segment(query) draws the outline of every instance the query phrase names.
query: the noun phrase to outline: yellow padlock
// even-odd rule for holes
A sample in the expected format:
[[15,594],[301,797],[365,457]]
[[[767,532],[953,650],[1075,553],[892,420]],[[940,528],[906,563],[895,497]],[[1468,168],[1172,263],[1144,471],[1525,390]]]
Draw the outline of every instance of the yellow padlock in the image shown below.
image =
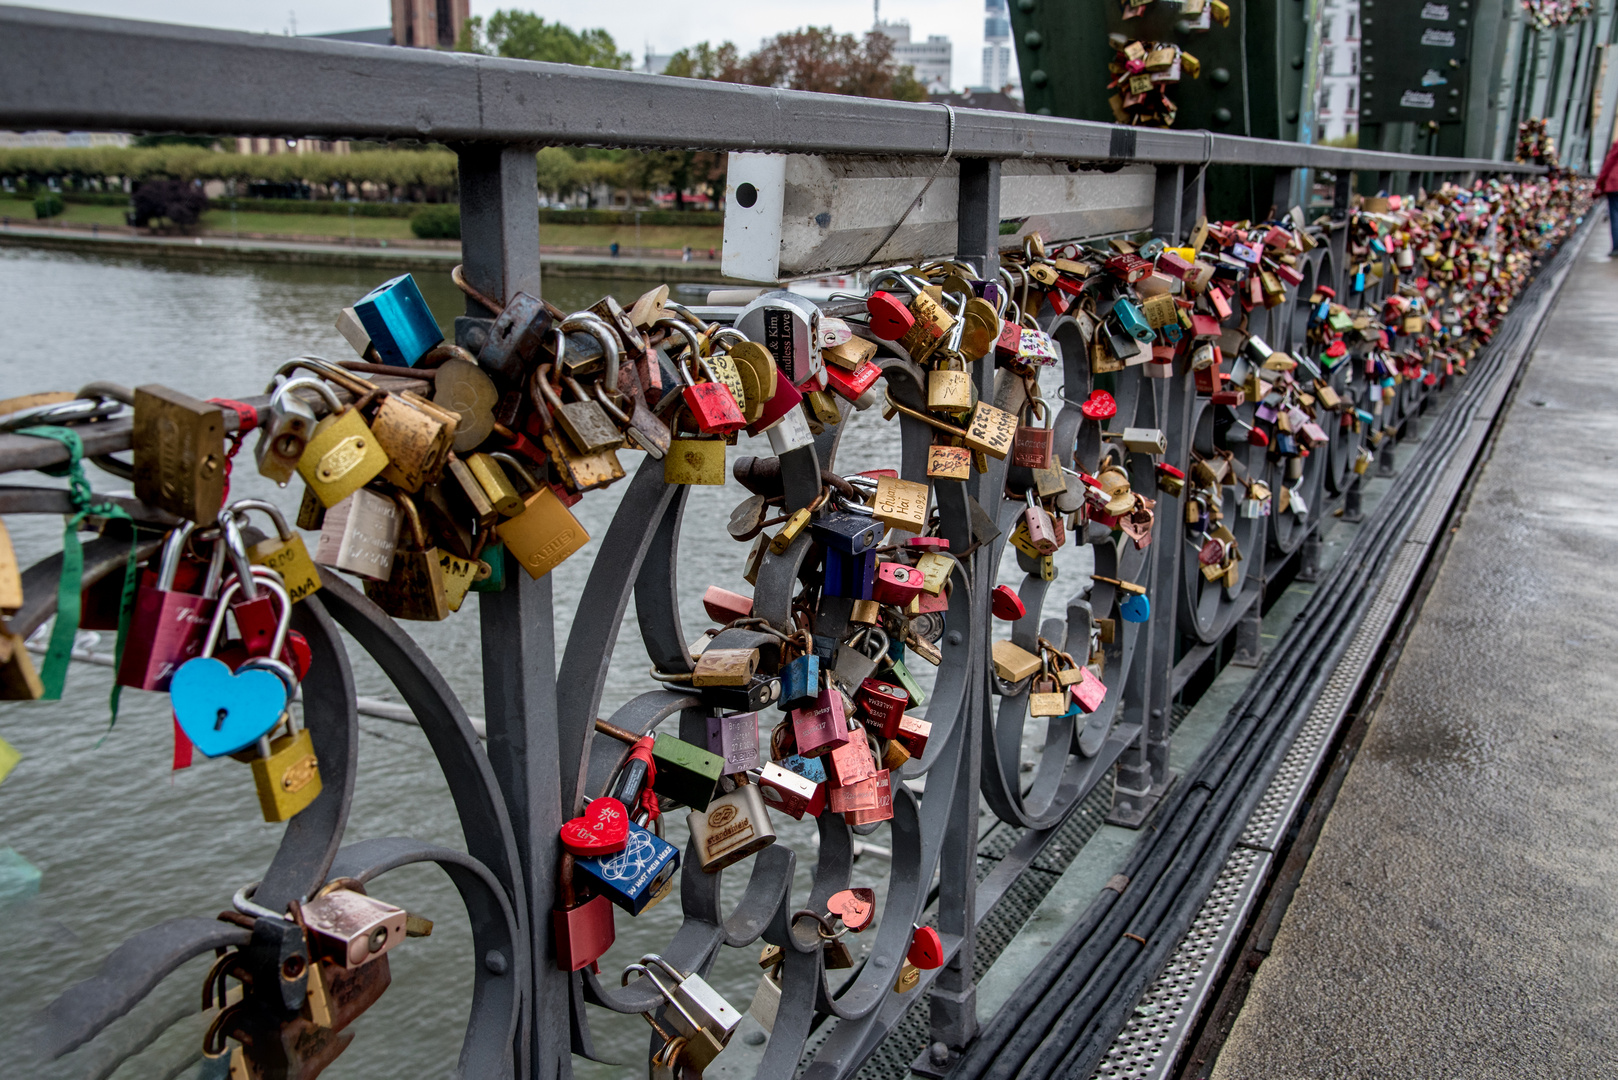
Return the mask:
[[288,820],[309,806],[322,791],[322,783],[311,737],[307,729],[300,729],[295,733],[271,740],[269,757],[255,757],[251,764],[264,821],[279,822]]
[[674,484],[722,486],[725,482],[725,442],[721,439],[674,438],[663,462],[665,483]]
[[536,579],[542,577],[581,548],[591,537],[549,485],[539,481],[515,458],[503,452],[494,452],[490,457],[512,468],[529,488],[523,512],[496,525],[496,533],[529,575]]
[[231,504],[230,511],[242,520],[251,509],[267,513],[275,527],[276,534],[250,546],[247,551],[250,564],[269,567],[280,574],[290,599],[295,602],[309,596],[321,587],[319,571],[307,550],[302,537],[289,527],[284,516],[276,506],[262,500],[246,499]]
[[340,413],[323,418],[316,426],[297,467],[299,473],[324,506],[331,508],[377,477],[389,465],[389,460],[360,413],[352,406],[346,406]]

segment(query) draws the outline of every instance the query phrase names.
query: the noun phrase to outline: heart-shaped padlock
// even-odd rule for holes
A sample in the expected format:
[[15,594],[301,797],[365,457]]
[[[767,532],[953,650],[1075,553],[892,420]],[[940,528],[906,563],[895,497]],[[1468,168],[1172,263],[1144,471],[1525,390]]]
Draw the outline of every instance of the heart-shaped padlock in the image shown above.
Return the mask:
[[615,854],[624,850],[627,845],[629,817],[624,805],[616,798],[604,797],[592,800],[586,808],[584,814],[565,823],[560,830],[560,840],[564,848],[577,858],[592,858]]
[[212,657],[197,657],[182,663],[171,681],[170,692],[175,718],[196,749],[211,758],[242,751],[274,728],[287,706],[287,686],[277,674],[264,668],[247,668],[234,674],[224,662]]
[[1016,621],[1024,617],[1026,613],[1025,605],[1016,592],[1006,585],[998,585],[991,594],[991,611],[994,617],[1007,621]]
[[899,340],[914,326],[915,317],[899,299],[884,291],[876,291],[867,300],[871,330],[884,340]]
[[830,914],[841,919],[845,927],[851,932],[859,933],[869,925],[875,913],[876,900],[874,889],[862,887],[842,890],[833,894],[827,901],[827,907]]
[[1123,600],[1120,606],[1120,615],[1127,622],[1142,623],[1148,621],[1150,614],[1150,605],[1148,597],[1143,594],[1134,594]]
[[1117,406],[1115,400],[1107,390],[1093,390],[1090,396],[1081,406],[1081,411],[1085,417],[1094,420],[1101,420],[1116,416]]
[[942,940],[934,927],[916,927],[906,959],[916,967],[925,970],[931,970],[942,966],[944,960]]

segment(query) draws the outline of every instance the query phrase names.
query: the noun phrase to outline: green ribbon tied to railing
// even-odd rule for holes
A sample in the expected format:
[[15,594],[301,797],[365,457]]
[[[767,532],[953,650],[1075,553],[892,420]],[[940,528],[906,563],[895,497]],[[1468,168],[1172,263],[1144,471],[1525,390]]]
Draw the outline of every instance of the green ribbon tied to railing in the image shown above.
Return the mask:
[[[66,516],[62,548],[62,566],[58,586],[57,612],[40,676],[45,689],[44,699],[60,700],[81,617],[81,592],[84,567],[83,552],[78,533],[90,515],[130,522],[130,542],[120,603],[116,660],[120,665],[138,584],[138,538],[133,519],[123,508],[109,502],[97,502],[83,466],[83,443],[77,431],[59,426],[37,426],[19,429],[16,434],[55,440],[66,448],[70,457],[64,469],[45,470],[54,475],[67,475],[73,512]],[[116,721],[121,688],[115,679],[109,701],[111,716],[109,727]]]

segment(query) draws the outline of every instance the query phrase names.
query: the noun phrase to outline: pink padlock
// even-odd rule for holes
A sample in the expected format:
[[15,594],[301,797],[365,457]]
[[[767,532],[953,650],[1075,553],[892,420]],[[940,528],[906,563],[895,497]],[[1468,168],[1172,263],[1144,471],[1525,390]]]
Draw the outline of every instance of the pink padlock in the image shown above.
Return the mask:
[[804,757],[817,757],[847,743],[849,734],[843,697],[840,691],[829,687],[820,692],[813,709],[794,709],[791,714],[795,741],[800,755]]
[[924,576],[917,568],[898,562],[878,562],[872,597],[878,603],[899,606],[907,605],[921,594]]
[[1084,713],[1093,713],[1098,709],[1104,700],[1107,690],[1101,679],[1087,668],[1080,668],[1080,681],[1072,685],[1070,689],[1073,699]]

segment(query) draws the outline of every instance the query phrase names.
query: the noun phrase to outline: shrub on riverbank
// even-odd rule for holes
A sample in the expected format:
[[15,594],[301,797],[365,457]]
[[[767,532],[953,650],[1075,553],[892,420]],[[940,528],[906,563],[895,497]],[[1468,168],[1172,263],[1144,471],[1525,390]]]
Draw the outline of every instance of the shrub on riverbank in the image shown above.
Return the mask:
[[46,193],[33,198],[33,208],[37,219],[46,219],[57,216],[63,213],[65,206],[60,196],[54,193]]
[[410,227],[413,235],[419,239],[460,239],[461,234],[459,206],[440,204],[423,207],[417,211],[410,217]]

